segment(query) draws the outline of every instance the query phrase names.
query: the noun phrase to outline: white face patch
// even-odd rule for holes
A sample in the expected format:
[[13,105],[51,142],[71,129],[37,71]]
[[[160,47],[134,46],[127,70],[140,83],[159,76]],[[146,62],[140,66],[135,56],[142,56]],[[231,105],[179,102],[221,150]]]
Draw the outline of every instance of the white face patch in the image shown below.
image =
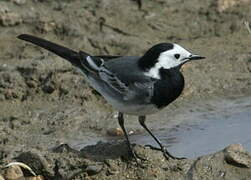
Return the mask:
[[191,53],[179,45],[175,43],[173,49],[162,52],[159,56],[158,61],[155,65],[155,66],[151,68],[148,72],[147,72],[144,74],[153,78],[160,79],[160,77],[159,72],[160,68],[169,69],[176,67],[180,65],[186,61],[185,59],[189,57],[191,54]]

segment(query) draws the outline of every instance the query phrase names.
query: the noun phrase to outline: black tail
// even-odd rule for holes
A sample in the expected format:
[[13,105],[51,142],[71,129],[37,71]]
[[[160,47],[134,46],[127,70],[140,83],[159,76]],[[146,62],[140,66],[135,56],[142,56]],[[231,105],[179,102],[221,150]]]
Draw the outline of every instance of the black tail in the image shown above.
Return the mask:
[[82,67],[80,60],[83,58],[83,54],[87,56],[89,55],[89,54],[82,52],[81,57],[81,59],[79,53],[63,46],[56,44],[41,38],[36,37],[31,35],[26,34],[22,34],[17,37],[18,38],[22,40],[30,42],[43,48],[54,53],[63,58],[67,60],[73,65],[80,68]]

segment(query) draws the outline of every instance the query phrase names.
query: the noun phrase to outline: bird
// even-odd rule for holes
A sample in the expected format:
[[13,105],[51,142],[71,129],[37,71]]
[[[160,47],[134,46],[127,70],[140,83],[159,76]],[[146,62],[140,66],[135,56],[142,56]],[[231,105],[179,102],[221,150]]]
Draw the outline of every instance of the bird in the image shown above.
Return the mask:
[[205,57],[192,53],[176,43],[159,43],[154,45],[141,56],[129,56],[107,55],[92,55],[83,51],[76,51],[49,41],[29,34],[20,34],[17,38],[31,43],[41,47],[61,57],[69,62],[78,69],[88,82],[90,86],[100,93],[109,104],[118,111],[118,122],[124,134],[127,144],[129,153],[137,160],[139,157],[135,152],[131,143],[124,125],[124,114],[127,114],[137,116],[139,124],[149,133],[159,146],[158,150],[162,151],[165,158],[180,159],[168,152],[166,148],[162,143],[150,130],[145,123],[147,115],[156,113],[177,99],[181,94],[184,88],[185,83],[181,68],[184,64],[191,61],[204,59]]

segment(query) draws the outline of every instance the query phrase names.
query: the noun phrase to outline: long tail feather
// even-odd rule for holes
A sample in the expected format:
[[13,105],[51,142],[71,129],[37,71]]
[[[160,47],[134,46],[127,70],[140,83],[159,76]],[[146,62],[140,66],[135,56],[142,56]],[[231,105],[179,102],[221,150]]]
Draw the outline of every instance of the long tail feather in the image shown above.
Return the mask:
[[[58,55],[59,56],[67,60],[72,64],[80,69],[83,68],[81,64],[80,59],[79,53],[63,46],[59,45],[41,38],[36,37],[31,35],[26,34],[22,34],[17,37],[18,38],[22,40],[27,41],[34,44],[39,46]],[[86,55],[86,58],[89,54],[83,52],[81,58],[83,58],[83,55]]]

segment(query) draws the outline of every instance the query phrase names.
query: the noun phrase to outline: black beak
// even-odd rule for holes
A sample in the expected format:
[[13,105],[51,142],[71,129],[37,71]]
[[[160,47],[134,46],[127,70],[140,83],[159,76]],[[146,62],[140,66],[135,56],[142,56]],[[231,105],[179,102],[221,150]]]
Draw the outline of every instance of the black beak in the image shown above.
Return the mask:
[[181,63],[182,62],[180,65],[182,66],[184,64],[193,60],[198,60],[207,58],[199,55],[193,54],[192,53],[189,57],[182,59]]
[[194,54],[191,55],[186,59],[191,60],[196,60],[205,59],[205,57]]

